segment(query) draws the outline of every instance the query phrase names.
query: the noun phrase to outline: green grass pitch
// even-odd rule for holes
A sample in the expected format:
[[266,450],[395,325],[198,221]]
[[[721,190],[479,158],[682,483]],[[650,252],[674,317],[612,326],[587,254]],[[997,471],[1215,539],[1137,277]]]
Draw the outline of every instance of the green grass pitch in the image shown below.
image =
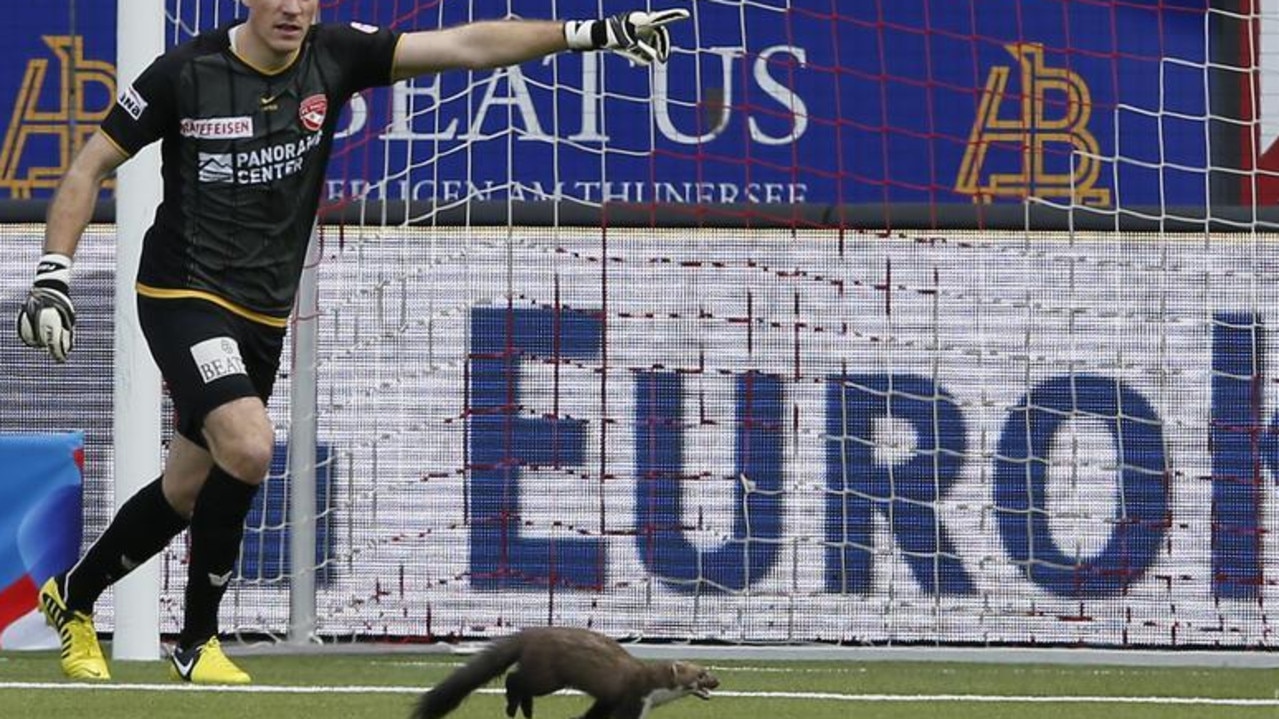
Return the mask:
[[[710,702],[689,698],[657,709],[649,719],[861,719],[923,717],[958,719],[1121,717],[1125,719],[1223,719],[1237,717],[1279,717],[1279,670],[1081,666],[918,662],[704,661],[721,677],[721,688]],[[150,717],[197,717],[201,719],[378,718],[406,717],[419,691],[444,677],[463,658],[435,653],[263,655],[232,655],[256,680],[252,686],[238,689],[189,687],[170,682],[162,662],[112,662],[113,681],[102,686],[69,682],[60,675],[55,654],[48,652],[0,652],[0,715],[6,718],[91,717],[98,719]],[[460,719],[505,719],[497,680],[450,716]],[[589,701],[581,695],[554,695],[537,701],[534,719],[568,719],[582,715]]]

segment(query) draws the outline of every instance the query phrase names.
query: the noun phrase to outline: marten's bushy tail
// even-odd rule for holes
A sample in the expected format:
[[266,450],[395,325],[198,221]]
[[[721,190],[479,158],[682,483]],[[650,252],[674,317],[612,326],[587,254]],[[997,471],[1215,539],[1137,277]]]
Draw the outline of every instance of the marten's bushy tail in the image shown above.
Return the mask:
[[472,659],[422,696],[412,715],[412,719],[439,719],[457,708],[468,695],[505,671],[518,661],[521,651],[521,642],[519,636],[515,635],[499,641]]

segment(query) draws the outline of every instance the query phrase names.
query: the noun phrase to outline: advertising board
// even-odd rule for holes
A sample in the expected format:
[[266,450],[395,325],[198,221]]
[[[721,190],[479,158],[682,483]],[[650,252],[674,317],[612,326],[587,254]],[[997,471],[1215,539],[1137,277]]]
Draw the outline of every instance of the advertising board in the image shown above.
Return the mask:
[[[443,73],[356,95],[345,112],[325,192],[330,199],[505,200],[863,204],[1004,202],[1032,196],[1082,207],[1205,205],[1208,199],[1211,136],[1222,124],[1208,121],[1211,21],[1204,2],[1061,3],[1056,0],[968,0],[964,2],[697,2],[693,21],[672,28],[680,49],[666,66],[650,71],[608,54],[573,53],[497,71]],[[114,3],[59,3],[19,4],[0,38],[0,111],[11,117],[0,153],[0,197],[47,197],[73,149],[123,89],[114,74],[116,20]],[[340,3],[324,10],[326,22],[362,21],[405,29],[446,27],[474,18],[500,16],[469,2],[447,2],[403,12],[397,4]],[[512,0],[502,5],[518,16],[584,17],[631,8],[626,2]],[[178,3],[179,30],[230,21],[238,10],[230,0]]]

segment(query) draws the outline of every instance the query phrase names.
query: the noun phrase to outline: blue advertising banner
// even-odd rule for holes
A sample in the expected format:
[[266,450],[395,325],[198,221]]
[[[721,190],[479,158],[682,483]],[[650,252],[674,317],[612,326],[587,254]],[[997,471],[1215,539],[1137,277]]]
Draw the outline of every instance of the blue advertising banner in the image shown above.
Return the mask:
[[[1086,206],[1204,205],[1207,201],[1210,133],[1208,94],[1209,17],[1206,0],[1091,2],[1048,0],[979,0],[699,2],[670,1],[693,10],[693,20],[671,28],[678,50],[666,67],[648,71],[615,55],[569,53],[506,70],[444,73],[357,95],[347,108],[326,189],[329,198],[488,199],[658,202],[971,203],[1036,198]],[[101,117],[115,88],[115,4],[79,1],[18,5],[0,34],[0,112],[11,112],[0,155],[0,198],[46,197],[73,148]],[[418,6],[350,0],[323,9],[324,21],[377,23],[405,30],[432,29],[510,12],[523,17],[588,17],[633,8],[634,0],[480,3],[453,1]],[[193,28],[229,21],[245,10],[230,0],[178,3],[173,42]]]
[[50,577],[71,567],[79,552],[82,528],[82,472],[84,435],[79,432],[53,434],[0,434],[0,463],[5,469],[0,486],[0,649],[47,648],[53,636],[37,613],[37,589]]

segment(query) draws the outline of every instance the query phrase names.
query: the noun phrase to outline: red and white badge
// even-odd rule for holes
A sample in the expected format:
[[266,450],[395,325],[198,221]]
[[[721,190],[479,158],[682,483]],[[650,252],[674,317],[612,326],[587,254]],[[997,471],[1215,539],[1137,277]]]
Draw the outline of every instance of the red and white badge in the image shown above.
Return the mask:
[[299,107],[299,118],[305,128],[311,131],[318,131],[323,126],[327,112],[327,97],[322,94],[315,94],[303,99]]

